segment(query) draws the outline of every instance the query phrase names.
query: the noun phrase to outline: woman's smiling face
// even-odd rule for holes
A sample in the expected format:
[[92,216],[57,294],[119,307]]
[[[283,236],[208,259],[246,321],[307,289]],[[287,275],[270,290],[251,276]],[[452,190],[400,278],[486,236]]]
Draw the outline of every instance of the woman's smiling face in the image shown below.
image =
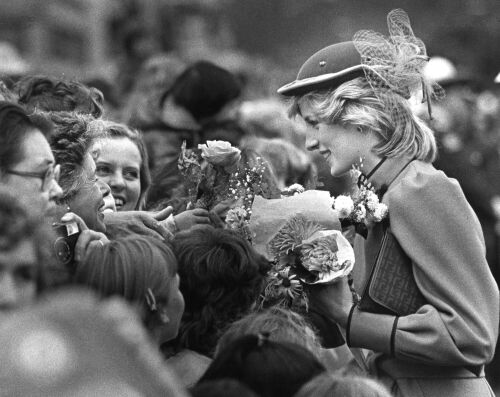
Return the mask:
[[360,158],[373,157],[372,149],[378,142],[378,138],[372,133],[366,133],[354,126],[335,124],[331,124],[320,120],[316,115],[312,106],[305,101],[300,104],[300,115],[307,124],[306,145],[307,150],[312,151],[316,150],[320,153],[330,166],[330,172],[332,176],[340,176],[346,173],[351,169],[353,165],[359,162]]
[[137,209],[138,204],[141,192],[141,187],[140,172],[142,161],[141,155],[136,144],[126,137],[113,137],[104,139],[100,143],[100,148],[98,156],[96,160],[96,172],[99,179],[108,184],[110,188],[115,201],[117,211],[128,211]]

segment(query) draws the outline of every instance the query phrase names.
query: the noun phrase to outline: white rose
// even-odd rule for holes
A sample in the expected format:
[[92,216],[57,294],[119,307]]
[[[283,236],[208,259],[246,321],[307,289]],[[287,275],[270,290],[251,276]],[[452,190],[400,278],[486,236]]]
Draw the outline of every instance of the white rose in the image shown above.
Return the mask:
[[225,168],[229,172],[233,171],[240,160],[241,156],[241,152],[238,148],[234,147],[227,141],[222,141],[216,140],[214,141],[207,141],[206,144],[199,144],[198,147],[202,152],[202,157],[207,160],[210,164]]
[[340,195],[336,198],[335,199],[334,204],[334,208],[337,212],[340,219],[346,218],[350,216],[350,215],[354,209],[354,205],[353,200],[348,196]]

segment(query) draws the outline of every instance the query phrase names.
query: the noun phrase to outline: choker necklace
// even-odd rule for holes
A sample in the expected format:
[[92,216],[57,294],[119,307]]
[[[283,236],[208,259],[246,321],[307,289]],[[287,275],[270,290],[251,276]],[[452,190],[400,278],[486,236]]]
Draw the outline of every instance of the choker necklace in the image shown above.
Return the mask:
[[360,174],[358,178],[357,184],[360,189],[362,185],[363,186],[368,187],[369,183],[368,181],[370,177],[374,176],[373,175],[381,166],[387,159],[387,157],[383,157],[370,172],[366,175],[363,173]]

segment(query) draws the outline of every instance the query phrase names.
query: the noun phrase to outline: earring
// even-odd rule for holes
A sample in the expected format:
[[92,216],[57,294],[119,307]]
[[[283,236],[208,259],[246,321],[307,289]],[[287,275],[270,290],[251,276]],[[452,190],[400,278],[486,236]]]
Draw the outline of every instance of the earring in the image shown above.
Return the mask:
[[145,295],[145,299],[148,306],[151,312],[152,311],[153,312],[158,310],[158,309],[154,293],[152,291],[149,287]]
[[364,167],[364,157],[360,156],[359,159],[359,168],[361,171]]
[[160,317],[160,321],[164,324],[166,324],[170,322],[170,320],[167,314],[166,313],[165,309],[162,309],[159,315]]

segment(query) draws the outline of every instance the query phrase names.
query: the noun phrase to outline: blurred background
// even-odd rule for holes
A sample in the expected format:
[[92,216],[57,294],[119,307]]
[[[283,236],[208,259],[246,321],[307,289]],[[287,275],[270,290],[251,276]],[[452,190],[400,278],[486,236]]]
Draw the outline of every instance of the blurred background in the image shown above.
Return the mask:
[[429,55],[441,55],[451,60],[460,72],[491,81],[500,69],[500,48],[497,44],[500,37],[500,2],[493,0],[380,0],[376,1],[346,0],[137,0],[1,0],[0,5],[0,51],[1,67],[10,72],[26,70],[64,75],[69,78],[89,79],[97,77],[113,81],[120,79],[126,86],[127,78],[119,75],[124,73],[133,75],[143,60],[158,52],[174,52],[184,59],[201,58],[214,59],[235,71],[252,70],[270,83],[263,85],[273,91],[280,84],[289,80],[306,57],[328,44],[339,41],[349,40],[358,29],[365,28],[387,33],[385,18],[389,10],[400,6],[409,13],[415,33],[426,43]]

